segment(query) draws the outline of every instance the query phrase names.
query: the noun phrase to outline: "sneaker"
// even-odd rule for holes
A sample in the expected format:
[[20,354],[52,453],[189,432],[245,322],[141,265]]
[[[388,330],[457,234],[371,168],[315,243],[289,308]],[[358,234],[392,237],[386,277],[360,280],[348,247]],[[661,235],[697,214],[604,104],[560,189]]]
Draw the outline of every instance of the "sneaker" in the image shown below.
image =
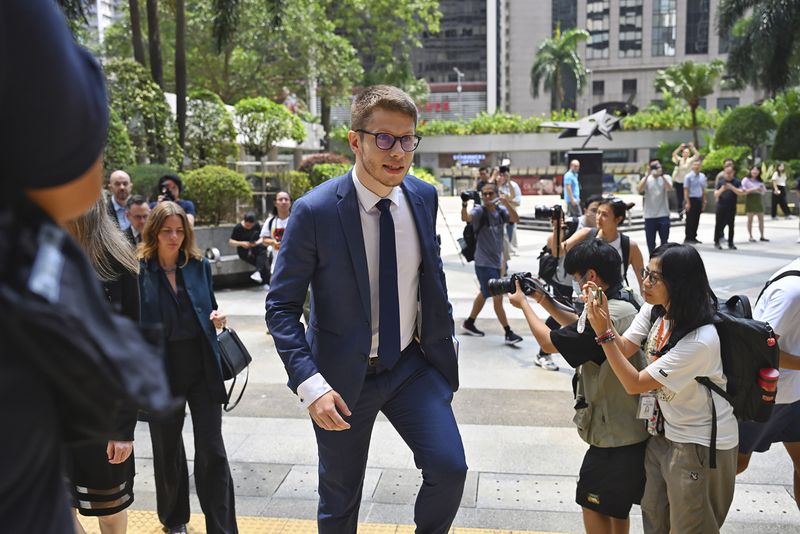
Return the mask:
[[770,240],[766,238],[762,237],[760,239],[761,242],[769,242]]
[[534,362],[536,366],[540,367],[545,370],[552,371],[556,371],[560,368],[553,362],[551,355],[543,353],[539,353],[536,358],[535,362]]
[[174,533],[179,534],[183,533],[183,534],[187,533],[187,528],[185,524],[184,525],[180,525],[175,527],[163,527],[163,531],[171,534]]
[[728,247],[728,249],[733,250],[738,250],[738,248],[733,244],[729,244]]
[[462,324],[462,328],[466,334],[482,337],[486,334],[477,328],[474,324],[474,322],[469,320],[465,320]]
[[515,333],[510,329],[505,332],[505,344],[510,345],[515,345],[523,341],[523,338]]
[[250,275],[251,280],[255,281],[257,283],[262,283],[262,277],[261,275],[257,270]]
[[718,243],[714,243],[716,244],[714,245],[716,249],[721,250],[722,250],[722,246],[721,244],[717,242]]
[[773,220],[773,221],[778,219],[778,217],[777,216],[773,216],[772,215],[771,220]]

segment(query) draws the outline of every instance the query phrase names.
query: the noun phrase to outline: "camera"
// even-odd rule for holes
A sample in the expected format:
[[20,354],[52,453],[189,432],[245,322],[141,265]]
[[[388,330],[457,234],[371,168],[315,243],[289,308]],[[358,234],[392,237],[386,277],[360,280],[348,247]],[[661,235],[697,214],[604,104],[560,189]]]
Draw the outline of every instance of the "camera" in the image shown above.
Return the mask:
[[557,204],[552,206],[540,205],[535,206],[534,211],[534,218],[537,220],[560,220],[563,214],[563,210],[561,206]]
[[515,282],[519,282],[520,288],[525,295],[529,295],[533,293],[537,290],[544,293],[548,293],[542,282],[532,276],[531,272],[525,272],[521,273],[515,273],[508,277],[496,279],[490,279],[488,282],[488,291],[493,296],[514,293],[516,290]]
[[659,170],[661,166],[658,164],[651,164],[649,168],[650,168],[650,171],[654,171]]
[[471,200],[477,204],[481,204],[481,195],[479,191],[475,190],[466,190],[461,192],[460,196],[461,200],[465,203]]
[[175,199],[170,189],[165,185],[163,185],[160,190],[160,194],[163,198],[163,200],[173,201],[174,203]]

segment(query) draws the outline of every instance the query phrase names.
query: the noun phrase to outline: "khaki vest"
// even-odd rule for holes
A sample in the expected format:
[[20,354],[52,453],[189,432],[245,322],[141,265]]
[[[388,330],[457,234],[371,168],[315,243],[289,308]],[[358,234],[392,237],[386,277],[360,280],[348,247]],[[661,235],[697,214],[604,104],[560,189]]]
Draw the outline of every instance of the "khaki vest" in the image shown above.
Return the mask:
[[[576,413],[573,420],[577,427],[580,437],[588,444],[603,448],[624,446],[642,442],[649,437],[646,427],[646,421],[636,418],[639,396],[627,393],[607,361],[600,365],[591,361],[579,366],[576,370],[577,381],[576,392]],[[632,322],[637,312],[636,308],[625,300],[609,300],[609,311],[613,325],[618,333],[624,332]],[[629,360],[638,371],[647,366],[643,353],[639,349]]]

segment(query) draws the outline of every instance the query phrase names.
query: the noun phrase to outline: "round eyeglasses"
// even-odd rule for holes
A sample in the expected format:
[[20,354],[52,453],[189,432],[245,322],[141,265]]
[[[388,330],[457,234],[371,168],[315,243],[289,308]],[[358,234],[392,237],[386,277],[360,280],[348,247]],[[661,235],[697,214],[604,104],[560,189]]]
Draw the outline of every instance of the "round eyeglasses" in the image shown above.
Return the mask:
[[379,149],[388,151],[392,149],[399,140],[402,151],[409,152],[413,152],[418,147],[421,137],[417,135],[413,135],[395,136],[391,134],[383,132],[372,132],[362,129],[358,129],[357,132],[368,134],[375,137],[376,145]]
[[652,286],[654,286],[663,280],[663,276],[661,272],[655,271],[651,271],[647,268],[643,268],[641,272],[643,282],[649,278],[650,284]]

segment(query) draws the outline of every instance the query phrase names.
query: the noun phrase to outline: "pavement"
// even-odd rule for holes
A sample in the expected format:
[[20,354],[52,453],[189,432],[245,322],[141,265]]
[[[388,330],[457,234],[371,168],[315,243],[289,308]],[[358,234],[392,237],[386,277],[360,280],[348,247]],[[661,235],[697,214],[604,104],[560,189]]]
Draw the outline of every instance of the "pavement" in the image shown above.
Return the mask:
[[[455,532],[502,532],[514,531],[583,532],[580,508],[574,501],[577,473],[587,446],[578,436],[572,422],[571,370],[559,355],[553,356],[560,368],[557,372],[544,371],[533,364],[538,347],[520,311],[505,303],[511,327],[525,339],[518,347],[503,344],[502,330],[488,305],[475,323],[488,334],[482,338],[461,336],[460,367],[461,388],[455,395],[453,404],[464,442],[470,472],[455,524]],[[218,290],[217,302],[254,356],[247,392],[235,411],[223,416],[223,432],[236,486],[237,514],[242,517],[242,532],[313,532],[317,500],[316,451],[312,423],[286,385],[286,375],[263,321],[265,292],[260,286]],[[765,222],[769,243],[748,243],[744,217],[736,217],[737,251],[713,249],[713,214],[702,214],[698,245],[713,287],[720,298],[739,293],[755,298],[767,277],[800,254],[797,219]],[[373,434],[360,514],[361,532],[412,532],[414,499],[421,479],[409,449],[388,422],[380,416]],[[792,465],[783,447],[777,445],[764,454],[755,454],[747,471],[738,477],[734,502],[723,529],[724,533],[800,532],[800,514],[792,496]],[[442,239],[442,254],[456,325],[465,319],[478,289],[471,264],[461,262],[455,241],[461,235],[460,200],[456,197],[442,198],[438,229]],[[146,424],[137,425],[135,447],[137,467],[132,523],[145,525],[130,532],[156,532],[157,525],[150,439]],[[509,271],[537,271],[537,257],[547,234],[518,230],[518,255],[511,258]],[[556,203],[556,197],[524,197],[521,213],[532,214],[534,205]],[[193,458],[191,419],[187,418],[184,433],[187,457]],[[641,512],[636,506],[631,514],[631,532],[641,532]],[[672,240],[683,241],[683,227],[672,227]],[[204,532],[199,515],[193,519],[191,532]],[[643,231],[629,234],[646,251]],[[196,496],[192,493],[192,511],[201,512]]]

